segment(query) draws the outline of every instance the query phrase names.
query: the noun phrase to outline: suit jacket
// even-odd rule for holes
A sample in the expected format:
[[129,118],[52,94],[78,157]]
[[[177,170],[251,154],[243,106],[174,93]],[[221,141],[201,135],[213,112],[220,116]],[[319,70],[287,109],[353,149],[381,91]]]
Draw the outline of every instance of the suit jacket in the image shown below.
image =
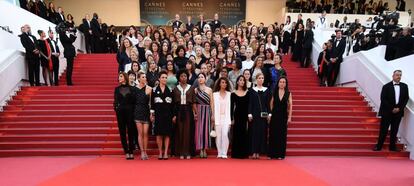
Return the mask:
[[181,27],[182,23],[181,21],[174,21],[172,24],[172,28],[175,29],[173,28],[177,28],[177,29]]
[[26,34],[27,33],[22,33],[20,36],[21,42],[24,48],[25,48],[26,54],[26,59],[34,59],[39,58],[39,55],[34,53],[33,54],[33,50],[37,49],[38,47],[37,39],[32,35]]
[[64,49],[64,57],[67,58],[74,58],[76,55],[76,51],[74,45],[73,47],[73,43],[76,39],[76,36],[72,35],[68,36],[64,33],[59,33],[60,40],[62,45],[63,45]]
[[298,19],[296,23],[295,29],[298,29],[299,27],[299,23],[303,24],[301,25],[304,26],[304,29],[306,27],[303,23],[303,19]]
[[194,24],[192,23],[186,23],[186,30],[191,31],[192,31],[193,27],[194,29]]
[[200,32],[203,32],[204,25],[208,24],[207,21],[203,20],[203,22],[200,22],[202,21],[197,22],[196,26],[199,28]]
[[303,40],[303,47],[304,49],[308,49],[312,48],[312,44],[314,39],[314,34],[312,30],[305,30],[305,32]]
[[395,47],[396,51],[395,54],[395,58],[399,58],[407,56],[413,54],[414,44],[414,38],[413,38],[410,36],[405,36],[397,38],[393,38],[390,40],[390,44]]
[[[52,41],[49,37],[47,40],[50,46],[52,54],[53,53],[60,53],[60,51],[57,41],[53,40]],[[53,55],[52,56],[52,61],[57,61],[55,60],[59,61],[59,58]],[[55,49],[53,46],[54,43]],[[52,43],[53,41],[53,45]]]
[[399,7],[397,3],[397,5],[396,10],[399,11],[405,11],[406,2],[404,1],[400,1]]
[[[337,63],[341,63],[343,59],[343,55],[345,51],[346,45],[346,40],[343,36],[340,41],[334,40],[332,49],[331,58],[338,58]],[[336,43],[339,42],[338,44]]]
[[267,29],[265,28],[261,28],[263,29],[258,28],[258,33],[259,35],[263,34],[265,36],[267,33]]
[[216,28],[220,28],[222,24],[221,21],[217,20],[218,21],[214,20],[211,22],[211,26],[210,24],[212,32],[214,33],[214,32]]
[[62,14],[64,13],[60,14],[57,12],[55,16],[56,18],[56,23],[58,24],[62,22],[66,22],[66,19],[64,14]]
[[380,105],[379,116],[388,116],[392,115],[392,111],[395,107],[400,109],[400,112],[396,115],[402,117],[404,114],[404,109],[409,99],[409,97],[408,86],[404,83],[400,82],[400,95],[398,104],[396,104],[395,97],[395,93],[393,81],[391,81],[383,86],[382,88],[381,95],[381,103]]
[[39,15],[37,15],[45,19],[49,18],[47,16],[47,12],[48,10],[44,1],[38,1]]
[[93,18],[90,23],[91,25],[91,29],[93,33],[92,34],[93,36],[98,37],[101,35],[101,28],[99,23],[97,19]]
[[85,37],[89,37],[91,34],[90,35],[89,30],[92,30],[92,21],[89,21],[89,25],[88,22],[86,19],[83,19],[82,22],[82,24],[80,28],[83,33],[84,33]]

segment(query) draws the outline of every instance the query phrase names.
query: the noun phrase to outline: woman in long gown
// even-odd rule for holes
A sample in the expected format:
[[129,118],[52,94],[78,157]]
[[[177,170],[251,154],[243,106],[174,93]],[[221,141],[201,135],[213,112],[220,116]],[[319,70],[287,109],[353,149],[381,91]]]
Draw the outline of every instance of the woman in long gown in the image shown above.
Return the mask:
[[[160,73],[159,80],[160,84],[154,88],[151,98],[151,122],[154,123],[154,132],[156,136],[157,146],[158,144],[159,155],[158,159],[168,159],[168,152],[170,140],[170,136],[172,132],[173,120],[175,119],[173,115],[174,111],[173,94],[166,84],[167,82],[167,76],[168,76],[166,71],[161,71]],[[162,150],[164,146],[164,151]]]
[[260,154],[266,153],[267,145],[267,133],[268,125],[271,116],[270,111],[269,104],[271,96],[270,92],[272,92],[268,88],[263,86],[264,79],[264,75],[262,73],[258,73],[256,77],[257,81],[257,86],[250,90],[250,94],[248,114],[248,119],[251,123],[249,124],[250,146],[250,151],[253,159],[259,159]]
[[200,73],[197,77],[198,82],[198,86],[195,90],[197,105],[197,110],[198,116],[196,121],[195,134],[195,138],[196,150],[200,150],[200,158],[207,158],[207,154],[206,149],[211,148],[211,140],[210,135],[211,127],[211,121],[212,113],[211,109],[212,89],[206,86],[206,76],[204,73]]
[[249,154],[248,137],[248,127],[247,123],[248,117],[247,118],[248,113],[249,95],[247,88],[247,82],[244,76],[240,75],[236,81],[235,91],[231,95],[231,112],[233,128],[232,138],[232,142],[231,157],[233,158],[237,158],[241,159],[248,158]]
[[287,131],[288,123],[291,122],[292,110],[292,95],[288,88],[288,83],[286,77],[281,77],[277,83],[277,87],[274,91],[273,96],[271,100],[271,105],[272,115],[269,130],[269,134],[268,157],[274,159],[276,158],[280,160],[285,158],[286,151],[287,137]]
[[181,157],[179,158],[183,160],[185,156],[187,160],[190,159],[194,149],[194,118],[197,118],[196,101],[195,96],[194,89],[191,85],[187,84],[188,80],[188,73],[184,70],[180,70],[177,74],[177,79],[179,79],[179,84],[173,89],[176,116],[176,122],[174,140],[174,154]]
[[300,23],[299,22],[298,28],[295,32],[294,38],[293,40],[293,44],[292,49],[293,47],[292,61],[300,61],[300,60],[302,56],[303,45],[304,33],[304,29],[302,24]]

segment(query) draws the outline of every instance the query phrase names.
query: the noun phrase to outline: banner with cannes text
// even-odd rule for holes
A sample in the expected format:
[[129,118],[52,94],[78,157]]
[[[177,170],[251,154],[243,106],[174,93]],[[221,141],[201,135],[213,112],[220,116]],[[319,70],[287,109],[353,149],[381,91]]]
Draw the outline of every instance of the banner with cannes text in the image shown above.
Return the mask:
[[170,25],[174,20],[175,14],[179,14],[182,22],[186,23],[187,19],[187,15],[192,17],[192,23],[195,24],[199,21],[199,15],[203,13],[205,21],[210,21],[214,18],[214,14],[217,13],[219,14],[219,19],[223,24],[228,25],[234,25],[244,21],[246,16],[246,0],[140,0],[140,13],[141,25],[145,25],[149,24],[154,25]]

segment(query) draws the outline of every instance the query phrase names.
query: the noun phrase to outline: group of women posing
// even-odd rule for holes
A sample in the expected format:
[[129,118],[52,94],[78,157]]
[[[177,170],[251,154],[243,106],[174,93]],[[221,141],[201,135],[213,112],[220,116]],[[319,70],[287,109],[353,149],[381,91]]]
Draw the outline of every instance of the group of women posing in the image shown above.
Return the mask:
[[[207,150],[213,148],[212,138],[215,139],[215,145],[217,149],[217,158],[228,159],[228,151],[231,137],[231,158],[249,158],[258,159],[261,154],[266,154],[271,159],[284,159],[286,152],[287,124],[291,121],[292,111],[292,95],[288,89],[287,78],[283,76],[279,77],[274,88],[264,87],[265,75],[260,72],[255,74],[255,86],[248,88],[248,81],[242,74],[237,77],[233,88],[227,76],[218,77],[212,90],[207,84],[207,75],[201,72],[196,75],[197,86],[188,85],[190,75],[187,70],[183,69],[176,72],[177,85],[172,89],[167,86],[168,72],[164,70],[158,73],[158,84],[152,88],[147,85],[147,74],[141,72],[128,74],[120,71],[119,78],[119,86],[115,88],[114,97],[114,108],[116,112],[122,145],[127,159],[134,159],[133,153],[139,143],[142,160],[148,159],[147,150],[149,125],[152,123],[159,151],[158,159],[169,159],[169,154],[185,159],[189,159],[199,152],[201,158],[207,158]],[[134,80],[135,75],[139,83]]]

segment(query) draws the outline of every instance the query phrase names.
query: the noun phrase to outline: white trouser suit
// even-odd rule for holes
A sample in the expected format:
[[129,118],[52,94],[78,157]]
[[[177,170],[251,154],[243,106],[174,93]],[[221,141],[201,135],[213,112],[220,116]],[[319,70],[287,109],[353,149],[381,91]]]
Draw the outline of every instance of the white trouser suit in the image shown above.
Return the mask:
[[230,117],[231,109],[231,93],[226,91],[226,95],[223,99],[220,95],[220,92],[217,92],[213,93],[214,105],[215,130],[217,135],[216,140],[216,144],[218,152],[218,157],[221,158],[227,158],[227,153],[229,145],[229,139],[228,135],[230,127],[231,121],[231,115]]

